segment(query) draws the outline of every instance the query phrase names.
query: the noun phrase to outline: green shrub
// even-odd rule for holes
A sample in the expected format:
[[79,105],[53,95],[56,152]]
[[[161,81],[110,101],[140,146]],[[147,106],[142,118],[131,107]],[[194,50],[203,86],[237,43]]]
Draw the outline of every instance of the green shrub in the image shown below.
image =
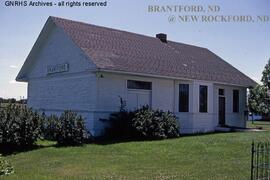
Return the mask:
[[170,112],[169,111],[165,112],[161,110],[152,110],[147,106],[143,106],[143,107],[134,112],[134,116],[131,121],[132,121],[132,125],[133,127],[136,131],[139,136],[145,139],[161,139],[177,137],[179,136],[179,130],[177,122],[177,120],[174,114]]
[[5,108],[0,109],[0,145],[4,146],[8,145],[21,147],[24,146],[28,146],[33,145],[36,140],[40,137],[41,133],[41,118],[39,114],[24,106],[21,106],[13,104],[10,104]]
[[135,133],[134,128],[133,129],[131,120],[134,116],[134,113],[132,112],[124,111],[120,111],[111,114],[108,123],[109,121],[109,125],[108,128],[106,128],[104,137],[108,139],[109,138],[115,139],[116,138],[129,138],[133,137]]
[[58,117],[54,114],[44,118],[42,130],[43,138],[49,140],[56,140],[56,129],[58,121]]
[[148,106],[144,106],[136,111],[131,112],[125,111],[127,110],[122,109],[118,112],[111,114],[109,120],[110,125],[106,130],[105,137],[107,138],[111,137],[112,138],[117,138],[140,139],[161,139],[178,137],[180,132],[179,133],[179,129],[176,116],[170,112],[165,112],[161,110],[151,110]]
[[66,111],[61,114],[57,121],[56,128],[55,136],[58,143],[58,144],[63,145],[78,145],[83,143],[89,138],[89,134],[86,129],[85,125],[84,120],[82,117],[82,116],[77,115],[77,113],[70,111]]
[[167,111],[162,113],[162,118],[165,122],[163,128],[166,136],[168,136],[165,138],[172,138],[179,137],[180,134],[179,127],[178,123],[177,118],[172,112]]
[[0,176],[9,175],[13,173],[14,173],[14,169],[13,168],[10,164],[10,163],[7,162],[1,155],[0,153]]

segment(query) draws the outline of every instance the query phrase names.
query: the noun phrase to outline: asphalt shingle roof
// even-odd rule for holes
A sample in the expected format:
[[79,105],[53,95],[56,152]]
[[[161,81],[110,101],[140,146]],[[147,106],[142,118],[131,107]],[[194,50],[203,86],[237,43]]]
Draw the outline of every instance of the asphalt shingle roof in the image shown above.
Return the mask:
[[164,43],[156,38],[104,27],[78,22],[55,17],[50,17],[56,25],[64,30],[68,35],[86,54],[94,62],[98,68],[105,70],[110,70],[144,74],[166,76],[178,78],[211,81],[221,83],[238,85],[247,87],[256,85],[256,82],[255,82],[228,63],[207,49],[199,47],[171,41]]

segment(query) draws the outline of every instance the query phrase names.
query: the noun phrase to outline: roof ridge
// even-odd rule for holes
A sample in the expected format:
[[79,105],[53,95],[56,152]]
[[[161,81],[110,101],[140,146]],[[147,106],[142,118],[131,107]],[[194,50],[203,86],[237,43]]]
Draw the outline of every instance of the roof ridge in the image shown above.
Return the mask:
[[[184,78],[190,78],[196,80],[201,80],[225,83],[229,83],[234,85],[238,84],[245,87],[252,86],[256,83],[243,73],[208,49],[203,47],[173,41],[161,42],[158,38],[132,32],[106,27],[91,24],[83,22],[51,16],[49,18],[57,27],[62,29],[71,39],[86,55],[98,68],[135,73],[142,73]],[[116,56],[110,53],[104,56],[103,51],[110,51],[118,55]]]
[[[100,28],[109,30],[116,31],[124,33],[127,33],[132,35],[146,37],[151,39],[155,39],[160,40],[155,37],[149,35],[141,34],[134,32],[132,32],[124,30],[112,28],[104,26],[97,25],[93,24],[80,21],[68,19],[60,17],[53,16],[49,16],[53,21],[54,22],[58,25],[55,21],[55,19],[67,21],[75,23],[77,23],[89,26],[93,26],[97,28]],[[207,49],[207,48],[191,44],[183,43],[184,42],[179,42],[171,40],[166,41],[168,42],[175,43],[187,46],[195,47],[198,48]]]

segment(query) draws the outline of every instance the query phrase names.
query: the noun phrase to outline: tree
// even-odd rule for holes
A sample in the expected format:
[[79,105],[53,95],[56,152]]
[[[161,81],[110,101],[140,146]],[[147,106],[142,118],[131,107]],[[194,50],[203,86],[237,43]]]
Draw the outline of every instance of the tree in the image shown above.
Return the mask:
[[10,98],[9,100],[8,98],[8,103],[16,103],[16,99],[14,98]]
[[264,86],[270,88],[270,59],[269,59],[267,64],[266,64],[263,73],[262,71],[262,75],[263,75],[261,80]]
[[270,112],[270,69],[270,59],[269,59],[267,64],[266,64],[264,69],[262,73],[262,80],[261,78],[262,85],[258,85],[252,89],[250,89],[249,98],[248,97],[249,110],[250,112],[258,114],[265,116],[269,116]]
[[270,98],[267,92],[268,88],[266,86],[262,85],[258,85],[251,89],[250,89],[248,101],[249,107],[250,112],[263,115],[266,115],[270,113]]

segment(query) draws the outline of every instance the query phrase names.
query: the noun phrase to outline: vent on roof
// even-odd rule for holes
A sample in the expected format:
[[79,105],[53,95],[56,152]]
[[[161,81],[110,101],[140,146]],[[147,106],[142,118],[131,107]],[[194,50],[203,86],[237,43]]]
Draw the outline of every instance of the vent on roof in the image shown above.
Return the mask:
[[156,34],[156,38],[160,39],[163,43],[167,43],[167,35],[163,33],[158,33],[160,34]]

